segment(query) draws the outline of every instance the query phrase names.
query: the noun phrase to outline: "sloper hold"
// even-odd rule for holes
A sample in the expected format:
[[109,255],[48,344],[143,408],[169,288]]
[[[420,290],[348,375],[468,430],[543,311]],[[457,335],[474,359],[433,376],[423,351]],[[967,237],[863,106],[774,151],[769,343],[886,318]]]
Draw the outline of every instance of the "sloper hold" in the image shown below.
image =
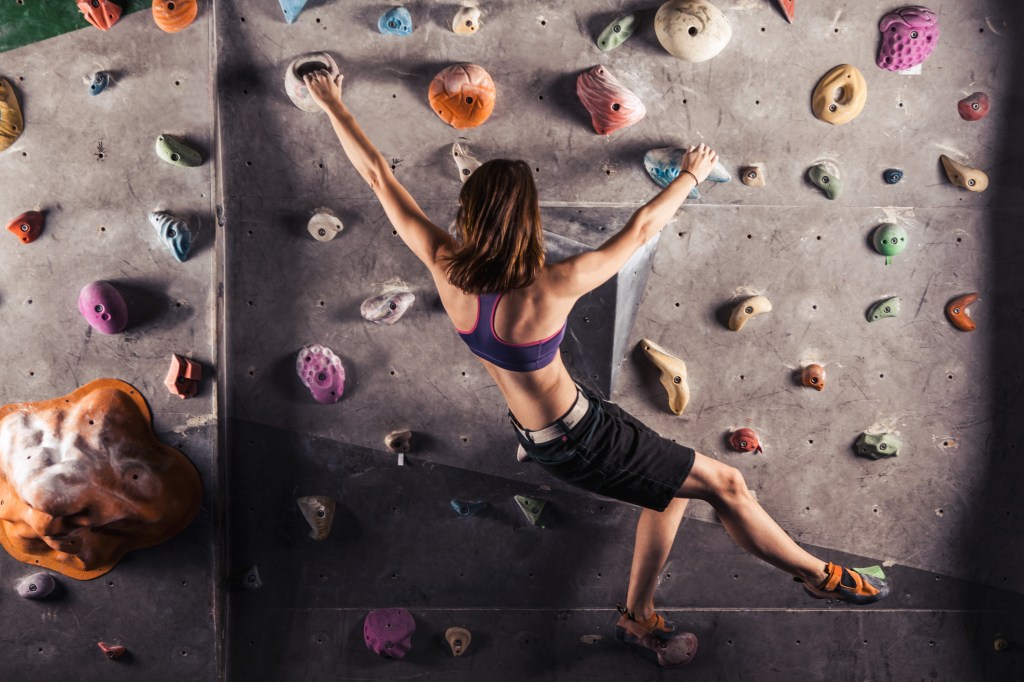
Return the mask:
[[886,265],[891,264],[893,256],[897,255],[905,249],[907,244],[907,235],[905,230],[901,226],[891,223],[883,223],[874,230],[872,238],[874,246],[878,252],[886,257]]
[[837,167],[829,162],[823,162],[810,167],[808,170],[808,176],[812,183],[824,192],[829,200],[834,200],[840,196],[842,191],[842,186]]
[[903,179],[904,175],[902,170],[894,168],[888,168],[883,173],[883,178],[886,184],[892,185],[897,184]]
[[120,17],[122,12],[122,8],[109,0],[77,0],[77,6],[89,23],[101,30],[106,31],[114,25]]
[[920,6],[908,6],[890,12],[884,15],[879,24],[879,31],[883,34],[876,63],[879,68],[891,71],[903,71],[924,62],[933,51],[938,42],[939,36],[938,16],[930,9]]
[[14,144],[23,132],[24,123],[20,105],[11,85],[6,79],[0,77],[0,152],[4,151]]
[[688,404],[690,396],[687,369],[684,362],[679,358],[669,353],[657,344],[647,339],[641,339],[640,345],[645,354],[661,372],[660,380],[668,395],[668,402],[670,410],[677,416],[682,414]]
[[664,49],[674,56],[689,62],[701,62],[711,59],[722,51],[730,41],[732,34],[731,26],[723,13],[706,0],[669,0],[660,7],[655,16],[655,31],[658,39]]
[[392,291],[364,300],[360,309],[361,316],[368,321],[381,326],[389,326],[398,322],[415,301],[415,295],[406,289],[397,291]]
[[307,230],[312,237],[318,241],[324,242],[331,241],[342,231],[344,227],[342,222],[330,208],[317,208],[307,224]]
[[345,372],[340,359],[331,349],[318,344],[302,347],[297,356],[296,365],[296,372],[303,383],[310,391],[313,398],[318,402],[324,404],[334,404],[340,400],[344,392]]
[[480,161],[470,154],[468,150],[459,142],[455,142],[452,147],[451,153],[458,169],[460,180],[464,183],[477,168],[481,165]]
[[740,331],[750,318],[768,312],[772,311],[772,305],[769,299],[762,295],[757,295],[745,299],[736,304],[732,311],[728,323],[729,330]]
[[110,81],[110,78],[108,73],[104,71],[97,71],[89,78],[84,79],[89,88],[89,92],[90,96],[96,96],[102,93],[107,87]]
[[102,642],[98,642],[98,646],[103,652],[108,659],[115,660],[122,658],[126,652],[126,648],[122,645],[111,645],[101,641]]
[[804,367],[801,373],[801,382],[803,386],[813,388],[820,392],[824,390],[826,383],[826,372],[822,365],[814,363]]
[[341,77],[340,69],[331,55],[325,52],[313,52],[301,55],[292,61],[287,68],[285,76],[285,90],[289,98],[296,107],[309,113],[315,113],[321,111],[319,105],[314,101],[305,84],[303,77],[319,70],[326,71],[331,78],[337,83]]
[[202,365],[192,360],[176,354],[172,354],[170,366],[164,380],[164,384],[172,394],[184,399],[193,397],[198,393],[199,383],[202,377]]
[[639,26],[639,20],[636,13],[628,13],[618,17],[607,26],[599,35],[596,42],[597,46],[603,51],[607,52],[613,50],[629,39],[634,33]]
[[901,309],[901,301],[899,297],[893,297],[876,302],[867,312],[867,320],[871,322],[886,318],[897,317]]
[[599,135],[607,135],[636,124],[646,116],[646,108],[638,96],[620,83],[604,65],[598,65],[578,75],[576,89],[578,97],[590,114],[593,128]]
[[413,29],[412,17],[408,9],[403,6],[396,6],[384,12],[378,20],[378,29],[381,34],[401,36],[407,36],[412,33]]
[[979,91],[972,94],[962,99],[958,103],[958,112],[962,119],[969,121],[976,121],[985,118],[989,112],[990,106],[990,100],[987,94]]
[[257,589],[262,587],[263,585],[259,570],[257,565],[251,565],[240,577],[240,585],[249,589]]
[[471,641],[471,634],[468,629],[457,626],[446,629],[445,638],[449,645],[452,652],[453,656],[458,657],[465,653],[469,646]]
[[[653,181],[661,187],[666,187],[680,175],[682,160],[688,149],[666,147],[653,149],[645,153],[644,160],[645,168]],[[731,181],[731,176],[720,158],[714,165],[707,178],[708,181],[720,184]],[[701,195],[696,185],[687,196],[696,201]]]
[[153,0],[152,9],[152,16],[157,26],[166,33],[175,33],[180,31],[192,24],[198,15],[198,0]]
[[546,502],[542,500],[538,500],[522,495],[515,495],[514,499],[521,510],[529,522],[533,525],[539,525],[539,518],[542,513],[545,506]]
[[763,187],[766,185],[765,170],[763,166],[758,164],[743,167],[740,172],[742,184],[753,187]]
[[27,211],[10,221],[7,226],[7,230],[16,236],[23,244],[29,244],[37,239],[41,233],[43,227],[44,217],[42,213],[38,211]]
[[301,13],[307,2],[307,0],[278,0],[285,19],[288,24],[293,24]]
[[865,105],[867,96],[867,86],[865,78],[857,68],[848,64],[842,64],[833,68],[820,79],[812,94],[811,107],[814,114],[818,119],[834,125],[844,124],[852,120],[861,113]]
[[638,645],[653,651],[656,655],[659,666],[670,669],[683,667],[692,661],[698,649],[698,641],[695,634],[688,632],[683,632],[667,640],[660,639],[651,635],[646,635],[638,640]]
[[94,281],[84,286],[80,292],[78,300],[78,307],[79,311],[91,327],[104,334],[109,335],[119,333],[127,327],[128,319],[128,310],[124,299],[118,290],[108,282],[102,281]]
[[972,192],[983,192],[988,187],[989,181],[987,174],[982,171],[954,161],[949,157],[941,154],[940,159],[949,180],[952,184]]
[[976,330],[976,325],[969,313],[968,307],[979,299],[979,295],[976,291],[952,299],[946,306],[946,314],[952,324],[959,330],[968,332]]
[[729,445],[734,451],[741,452],[751,452],[755,451],[759,453],[763,452],[758,435],[754,429],[748,428],[742,428],[732,432],[728,439]]
[[368,613],[364,621],[364,640],[368,648],[380,656],[402,660],[412,648],[412,638],[416,629],[415,620],[409,612],[402,608],[375,609]]
[[17,590],[20,597],[35,600],[44,599],[52,593],[56,587],[56,582],[53,576],[47,573],[42,572],[31,575],[23,579],[19,584]]
[[492,78],[484,68],[475,64],[463,63],[449,66],[438,73],[430,83],[428,97],[432,110],[446,123],[457,129],[473,128],[485,122],[493,112],[496,98],[496,89]]
[[199,152],[189,146],[183,141],[169,134],[162,134],[157,137],[155,145],[157,155],[163,160],[170,164],[182,167],[196,167],[202,165],[202,158]]
[[385,438],[385,445],[388,450],[393,453],[408,453],[411,449],[413,434],[412,430],[399,430],[389,433]]
[[309,535],[313,540],[321,541],[327,538],[330,532],[336,508],[335,500],[328,496],[303,496],[295,500],[304,518],[311,528]]
[[452,499],[450,502],[452,509],[461,516],[468,517],[474,515],[488,506],[486,502],[482,501],[467,501]]
[[880,434],[872,434],[864,431],[856,440],[855,447],[857,454],[874,460],[897,456],[901,447],[901,441],[895,434],[888,432]]
[[151,224],[156,230],[167,247],[177,261],[182,262],[187,261],[193,242],[193,237],[186,221],[176,217],[169,212],[161,211],[154,211],[149,213],[148,217]]
[[793,23],[795,16],[795,4],[796,0],[777,0],[779,6],[786,17],[789,23]]
[[453,31],[457,34],[464,35],[470,35],[474,33],[479,29],[481,12],[476,2],[464,2],[453,19],[452,26]]

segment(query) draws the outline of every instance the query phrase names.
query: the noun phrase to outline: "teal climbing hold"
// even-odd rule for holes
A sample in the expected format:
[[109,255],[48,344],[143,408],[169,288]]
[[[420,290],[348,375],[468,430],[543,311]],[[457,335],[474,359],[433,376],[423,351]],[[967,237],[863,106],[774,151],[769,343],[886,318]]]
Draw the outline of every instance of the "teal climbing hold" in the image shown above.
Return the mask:
[[156,141],[156,152],[161,159],[171,164],[183,167],[195,167],[202,164],[202,158],[199,152],[189,146],[181,140],[170,135],[164,134],[159,136]]
[[619,46],[631,37],[639,26],[638,16],[634,13],[628,13],[617,18],[600,33],[597,40],[597,45],[601,50],[606,52],[614,49]]
[[858,455],[875,460],[885,458],[897,456],[902,445],[900,440],[894,433],[871,434],[864,431],[858,438],[855,444],[855,449]]
[[296,21],[306,4],[308,0],[279,0],[280,5],[286,21],[287,23],[292,24]]
[[149,220],[156,230],[176,260],[180,262],[186,262],[192,246],[192,234],[186,222],[167,212],[161,211],[154,211],[149,214]]
[[872,305],[867,314],[867,320],[871,322],[886,318],[890,318],[897,317],[901,309],[901,302],[899,297],[894,297],[879,301]]
[[[666,148],[653,149],[647,152],[644,157],[644,166],[650,176],[655,183],[664,188],[677,178],[681,172],[682,160],[687,150],[683,148]],[[726,183],[733,179],[721,160],[716,163],[707,177],[707,181],[718,183]],[[695,200],[699,199],[701,195],[696,186],[689,192],[689,198]]]
[[453,510],[461,516],[472,516],[487,507],[487,503],[482,501],[465,501],[452,499],[450,503]]
[[907,244],[907,236],[905,230],[898,225],[891,223],[884,223],[876,228],[873,234],[873,242],[875,247],[878,252],[886,257],[886,265],[891,264],[892,257],[902,252],[905,248]]
[[404,6],[396,6],[382,14],[378,22],[378,28],[379,32],[386,35],[407,36],[411,34],[413,30],[412,18],[410,12]]
[[532,525],[539,525],[539,518],[545,506],[545,501],[535,499],[525,496],[515,494],[514,499],[526,517]]
[[842,186],[838,170],[835,166],[829,163],[820,163],[813,166],[808,169],[808,175],[811,182],[821,189],[830,201],[838,198],[842,191]]

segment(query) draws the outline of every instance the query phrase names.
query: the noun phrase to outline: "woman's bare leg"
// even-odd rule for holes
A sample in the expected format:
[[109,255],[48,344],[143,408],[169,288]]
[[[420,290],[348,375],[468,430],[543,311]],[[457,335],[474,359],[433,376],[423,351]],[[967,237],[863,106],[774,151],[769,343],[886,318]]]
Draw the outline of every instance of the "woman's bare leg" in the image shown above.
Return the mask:
[[676,497],[662,513],[649,509],[643,509],[638,522],[626,606],[638,619],[648,619],[654,611],[653,597],[657,584],[657,578],[666,562],[689,500]]

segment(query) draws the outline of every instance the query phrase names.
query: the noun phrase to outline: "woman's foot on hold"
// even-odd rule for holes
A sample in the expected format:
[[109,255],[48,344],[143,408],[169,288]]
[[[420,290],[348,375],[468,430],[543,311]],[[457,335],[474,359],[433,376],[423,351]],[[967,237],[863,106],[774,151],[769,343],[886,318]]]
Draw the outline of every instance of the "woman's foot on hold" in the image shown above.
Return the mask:
[[617,608],[620,614],[615,630],[616,638],[620,641],[628,643],[637,644],[641,638],[649,636],[661,640],[668,640],[676,637],[679,633],[675,624],[656,612],[647,618],[640,618],[620,604]]
[[830,562],[825,568],[827,576],[821,584],[814,588],[805,582],[804,589],[814,598],[834,599],[857,605],[865,605],[879,601],[888,595],[890,588],[886,581],[875,576],[861,573],[855,569],[848,569]]

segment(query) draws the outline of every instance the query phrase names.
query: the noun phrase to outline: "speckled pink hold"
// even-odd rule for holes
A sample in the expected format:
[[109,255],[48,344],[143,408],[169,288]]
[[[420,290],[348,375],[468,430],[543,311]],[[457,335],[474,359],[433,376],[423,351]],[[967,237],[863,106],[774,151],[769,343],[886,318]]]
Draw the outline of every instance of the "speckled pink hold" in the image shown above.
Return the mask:
[[331,349],[315,344],[301,348],[296,361],[296,371],[299,377],[317,402],[324,404],[330,404],[337,403],[341,398],[344,390],[345,372],[340,359]]
[[876,64],[880,68],[892,71],[902,71],[924,62],[930,55],[938,42],[939,33],[938,15],[930,9],[920,6],[907,6],[884,15],[878,27],[883,36]]

